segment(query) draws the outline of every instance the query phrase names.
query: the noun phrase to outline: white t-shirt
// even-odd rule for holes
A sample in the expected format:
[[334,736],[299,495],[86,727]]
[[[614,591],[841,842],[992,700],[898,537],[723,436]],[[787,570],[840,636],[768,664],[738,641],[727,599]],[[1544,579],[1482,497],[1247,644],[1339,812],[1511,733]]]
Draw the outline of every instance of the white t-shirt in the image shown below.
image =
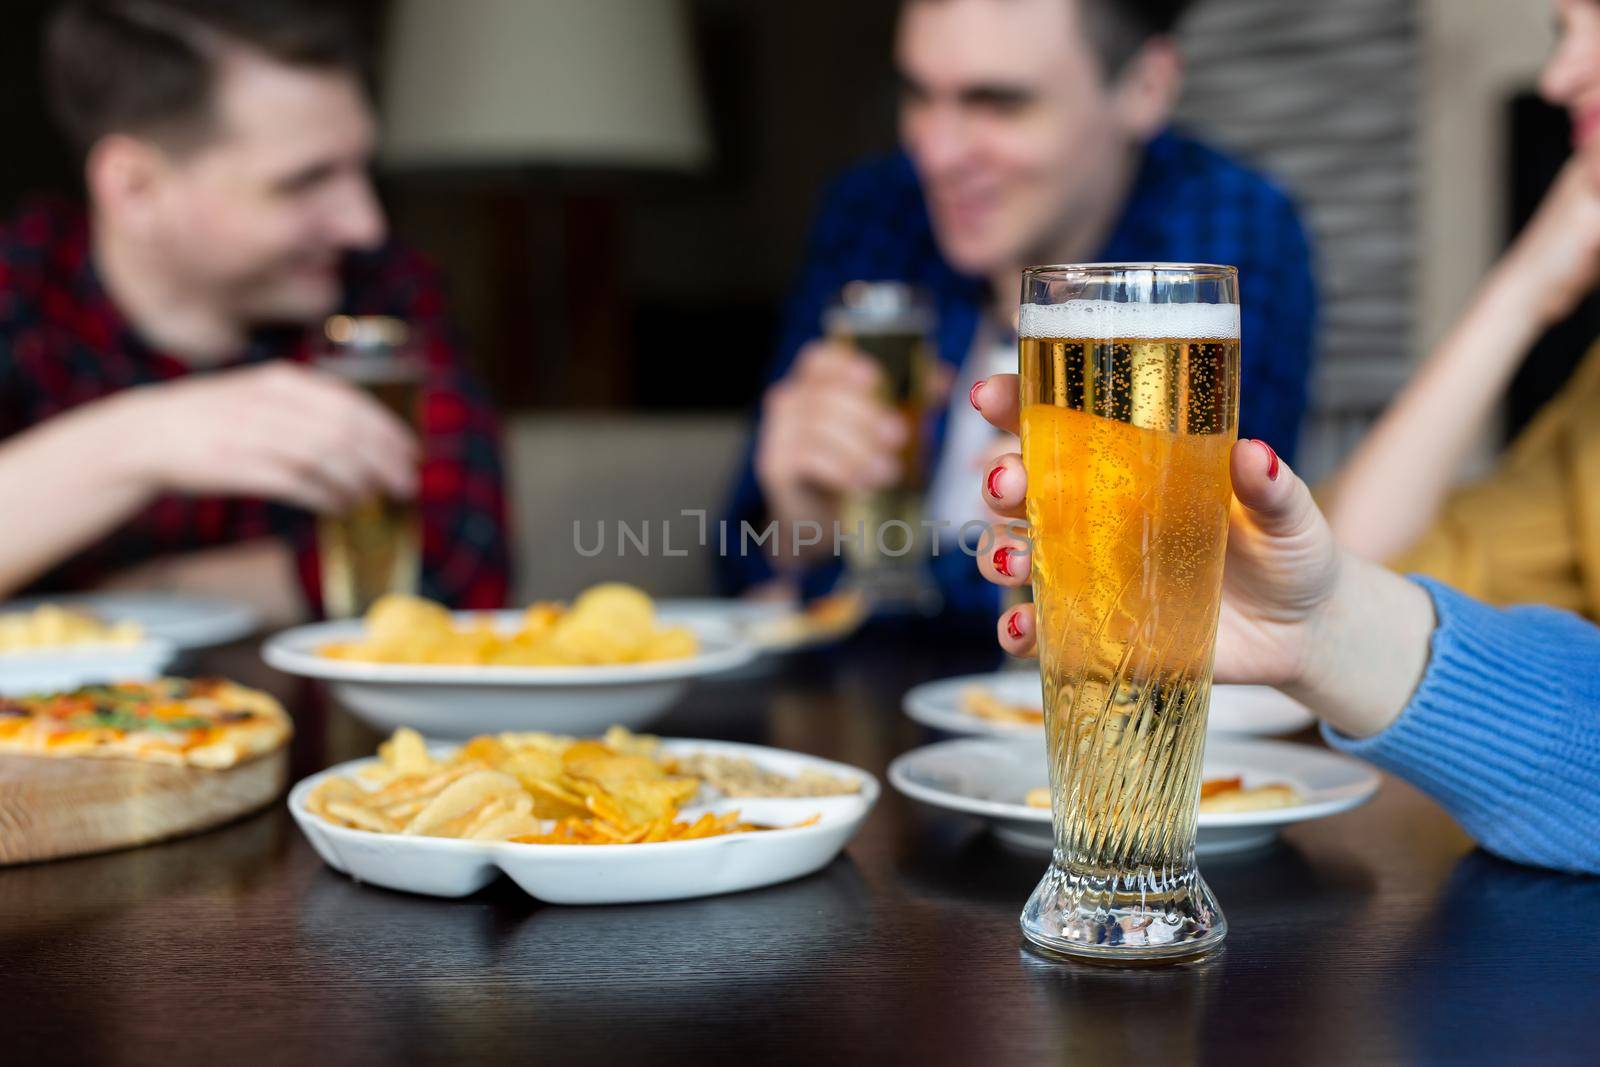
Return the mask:
[[924,504],[924,520],[949,524],[939,528],[940,540],[953,543],[963,525],[973,521],[988,523],[998,519],[983,501],[981,482],[984,470],[993,456],[1017,448],[1015,436],[998,433],[970,403],[969,392],[978,381],[996,373],[1017,372],[1017,342],[987,322],[981,322],[950,392],[949,407],[942,447]]

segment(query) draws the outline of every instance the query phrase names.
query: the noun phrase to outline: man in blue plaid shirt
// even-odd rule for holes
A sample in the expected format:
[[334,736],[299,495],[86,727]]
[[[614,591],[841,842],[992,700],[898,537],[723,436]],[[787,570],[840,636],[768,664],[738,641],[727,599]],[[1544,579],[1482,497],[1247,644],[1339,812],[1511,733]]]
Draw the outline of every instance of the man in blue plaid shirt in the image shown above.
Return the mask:
[[1171,32],[1187,0],[904,0],[894,49],[901,85],[902,154],[850,170],[824,195],[809,254],[786,312],[779,351],[747,466],[730,509],[730,526],[776,527],[776,539],[762,550],[740,551],[731,540],[723,571],[730,592],[777,584],[815,594],[830,588],[839,573],[831,536],[807,546],[803,523],[831,530],[844,495],[894,484],[899,446],[913,429],[876,397],[877,368],[865,355],[823,338],[822,313],[844,284],[856,279],[909,281],[931,292],[938,312],[937,351],[952,384],[935,431],[936,459],[923,513],[950,539],[932,563],[948,610],[991,616],[996,601],[952,539],[965,522],[989,517],[975,488],[988,457],[1006,450],[967,403],[970,387],[993,372],[1015,369],[1014,315],[1022,268],[1032,264],[1097,261],[1178,261],[1232,264],[1241,271],[1243,353],[1240,434],[1263,439],[1291,459],[1306,401],[1316,299],[1306,235],[1291,200],[1268,180],[1218,152],[1167,128],[1183,72]]

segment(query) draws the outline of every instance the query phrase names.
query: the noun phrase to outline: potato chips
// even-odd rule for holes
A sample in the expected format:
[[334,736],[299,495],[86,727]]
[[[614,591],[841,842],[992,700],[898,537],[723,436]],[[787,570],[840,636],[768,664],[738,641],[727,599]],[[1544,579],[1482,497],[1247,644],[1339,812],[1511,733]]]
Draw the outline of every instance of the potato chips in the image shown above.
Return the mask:
[[474,737],[447,759],[435,759],[417,732],[402,728],[379,747],[380,763],[359,773],[363,781],[334,777],[319,783],[307,799],[307,810],[339,825],[374,832],[541,844],[622,844],[678,841],[773,828],[740,822],[738,812],[708,813],[680,822],[678,812],[700,792],[701,778],[679,773],[673,760],[658,756],[656,741],[613,726],[602,741],[531,732]]
[[688,628],[659,626],[651,597],[635,587],[619,583],[604,583],[588,589],[568,607],[543,601],[527,608],[516,631],[503,632],[488,618],[459,624],[445,607],[421,598],[402,595],[385,595],[367,612],[362,639],[323,646],[319,653],[330,658],[385,663],[505,666],[555,666],[610,665],[677,659],[695,655],[699,649],[695,635]]

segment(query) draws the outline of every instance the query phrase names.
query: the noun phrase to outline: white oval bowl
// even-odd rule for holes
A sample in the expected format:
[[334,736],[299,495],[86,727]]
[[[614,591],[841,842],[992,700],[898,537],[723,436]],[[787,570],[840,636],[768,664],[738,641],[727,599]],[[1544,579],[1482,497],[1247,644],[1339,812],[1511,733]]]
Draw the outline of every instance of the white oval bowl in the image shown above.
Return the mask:
[[[861,782],[861,792],[842,796],[805,798],[727,798],[684,810],[687,818],[705,811],[739,810],[746,821],[780,824],[821,816],[814,825],[675,842],[615,845],[552,845],[478,841],[370,832],[339,826],[307,811],[305,800],[318,783],[333,775],[349,775],[377,761],[369,758],[340,764],[302,780],[289,793],[288,804],[293,817],[319,855],[333,868],[360,881],[386,888],[441,897],[469,896],[504,874],[531,896],[551,904],[619,904],[670,900],[737,892],[790,880],[815,872],[830,863],[851,839],[876,802],[881,787],[873,776],[855,767],[784,750],[734,743],[664,738],[662,751],[673,753],[706,753],[748,758],[766,768],[790,776],[811,769]],[[437,754],[449,749],[432,746]]]
[[[701,642],[701,653],[681,659],[607,666],[484,666],[368,663],[330,659],[315,651],[327,643],[357,639],[364,628],[360,619],[301,626],[276,635],[263,644],[262,655],[267,664],[285,672],[328,682],[336,701],[381,731],[408,725],[429,736],[457,738],[516,729],[582,734],[596,733],[615,723],[631,728],[645,725],[678,701],[693,680],[740,668],[752,660],[757,650],[728,626],[708,620],[685,620]],[[459,622],[488,617],[507,628],[515,626],[521,611],[455,614]]]

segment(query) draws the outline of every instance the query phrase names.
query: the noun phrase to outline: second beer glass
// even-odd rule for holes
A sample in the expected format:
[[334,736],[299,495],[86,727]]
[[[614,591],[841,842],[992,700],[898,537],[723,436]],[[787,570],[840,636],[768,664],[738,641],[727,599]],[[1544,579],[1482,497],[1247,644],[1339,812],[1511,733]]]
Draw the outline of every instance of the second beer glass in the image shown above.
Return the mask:
[[850,495],[844,502],[841,518],[850,580],[878,609],[924,611],[937,608],[938,593],[927,572],[927,541],[922,523],[922,502],[927,487],[929,378],[935,364],[932,337],[935,316],[930,298],[921,289],[899,282],[854,281],[846,285],[823,317],[828,339],[858,349],[877,364],[880,374],[880,399],[903,417],[909,431],[899,454],[900,476],[894,484],[875,492]]
[[[342,514],[318,517],[317,530],[323,610],[330,619],[362,615],[378,598],[388,593],[415,593],[420,569],[420,524],[415,501],[399,501],[375,492]],[[334,316],[325,322],[324,344],[313,365],[363,389],[413,430],[419,429],[422,365],[408,345],[408,329],[402,321],[385,317]]]

